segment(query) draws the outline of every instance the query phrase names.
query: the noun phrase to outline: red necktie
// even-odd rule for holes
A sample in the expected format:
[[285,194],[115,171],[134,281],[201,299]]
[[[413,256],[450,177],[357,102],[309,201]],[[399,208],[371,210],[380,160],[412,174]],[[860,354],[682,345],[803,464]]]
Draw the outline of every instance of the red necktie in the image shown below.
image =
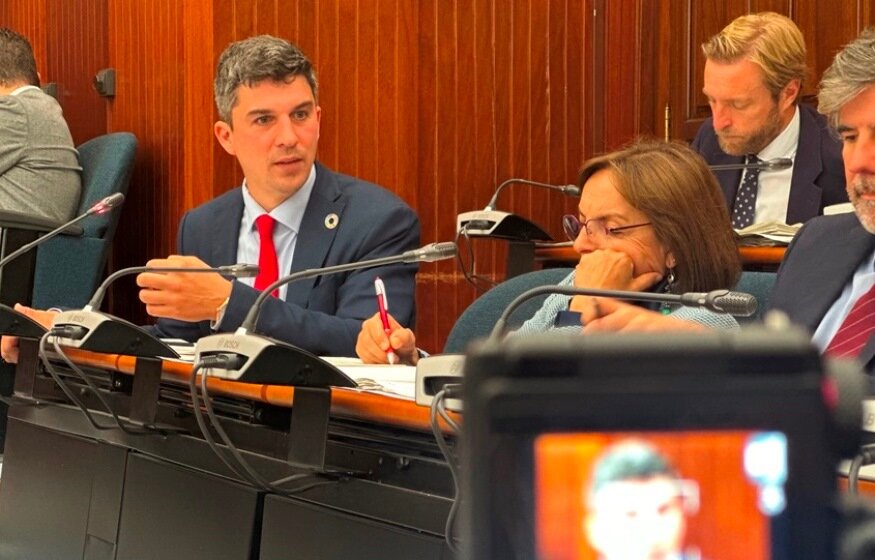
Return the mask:
[[826,349],[826,353],[832,357],[857,357],[875,329],[875,285],[869,291],[859,297]]
[[[273,239],[273,231],[276,222],[269,214],[262,214],[255,221],[259,234],[259,272],[255,280],[254,287],[258,290],[263,290],[278,279],[278,260]],[[274,290],[271,295],[278,297],[278,290]]]

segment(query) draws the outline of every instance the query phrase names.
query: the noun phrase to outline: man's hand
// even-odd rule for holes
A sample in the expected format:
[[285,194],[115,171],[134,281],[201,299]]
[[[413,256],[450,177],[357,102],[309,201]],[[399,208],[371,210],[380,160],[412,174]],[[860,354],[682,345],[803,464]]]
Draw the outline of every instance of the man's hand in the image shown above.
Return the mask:
[[[625,253],[608,249],[602,249],[583,254],[575,270],[574,281],[574,287],[585,288],[632,291],[645,291],[663,278],[658,272],[647,272],[634,277],[634,264],[631,258]],[[593,298],[589,296],[574,296],[569,306],[569,310],[581,313],[585,323],[594,318],[592,312],[594,304]]]
[[676,318],[609,298],[599,298],[593,314],[597,316],[584,324],[583,333],[600,332],[611,332],[656,331],[668,332],[673,331],[707,331],[707,327],[697,323]]
[[[137,275],[137,285],[141,287],[139,298],[146,306],[147,313],[153,317],[168,318],[191,322],[215,319],[218,307],[229,297],[233,284],[217,273],[154,273],[148,272]],[[154,259],[147,262],[147,267],[209,268],[206,264],[197,257],[172,255],[165,259]]]
[[379,313],[364,321],[356,343],[356,353],[365,363],[384,364],[388,363],[387,353],[392,349],[403,364],[416,365],[419,355],[416,346],[414,333],[409,329],[403,327],[390,315],[388,316],[391,333],[387,336],[383,328]]
[[[54,318],[58,313],[51,311],[46,311],[38,310],[19,304],[15,304],[14,309],[32,319],[47,329],[51,328]],[[17,363],[19,356],[19,344],[18,337],[10,336],[4,336],[0,341],[0,355],[5,362],[12,363]]]

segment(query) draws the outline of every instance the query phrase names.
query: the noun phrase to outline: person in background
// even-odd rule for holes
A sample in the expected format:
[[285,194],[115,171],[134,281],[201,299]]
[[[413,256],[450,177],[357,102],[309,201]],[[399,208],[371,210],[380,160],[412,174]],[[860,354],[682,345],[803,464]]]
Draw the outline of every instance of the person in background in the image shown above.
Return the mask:
[[587,494],[584,498],[586,509],[583,529],[589,543],[597,551],[600,560],[678,560],[700,557],[695,550],[685,550],[684,543],[687,531],[688,498],[685,494],[683,482],[674,467],[654,448],[643,442],[629,440],[612,445],[597,459]]
[[839,144],[829,131],[826,121],[811,107],[799,102],[806,73],[806,49],[802,33],[792,20],[778,13],[765,12],[744,15],[736,19],[702,45],[705,58],[703,91],[713,114],[701,126],[692,144],[710,165],[751,163],[782,158],[792,159],[793,166],[782,170],[769,171],[752,169],[715,172],[730,210],[733,225],[737,230],[758,223],[801,223],[822,213],[825,206],[847,202]]
[[10,29],[3,27],[0,31],[0,210],[11,211],[47,219],[60,224],[72,218],[79,204],[81,189],[80,167],[69,129],[58,102],[39,88],[40,82],[32,47],[26,38]]
[[[790,320],[813,332],[813,343],[825,354],[833,357],[856,358],[870,375],[875,376],[875,240],[875,28],[870,28],[841,50],[823,76],[819,90],[819,107],[841,139],[848,195],[854,208],[854,213],[817,217],[803,226],[787,250],[771,295],[771,308],[784,312]],[[603,300],[600,308],[602,315],[584,328],[586,332],[628,330],[664,330],[674,328],[691,328],[692,324],[671,319],[611,300]]]
[[[194,341],[215,331],[234,332],[240,325],[260,292],[276,278],[298,271],[395,255],[419,247],[419,220],[413,211],[397,196],[379,186],[335,172],[316,161],[321,116],[315,70],[307,56],[286,40],[264,35],[232,43],[220,57],[214,82],[215,98],[220,118],[213,128],[220,145],[239,162],[245,177],[242,185],[184,214],[178,230],[178,254],[146,263],[151,267],[205,268],[240,263],[259,263],[259,277],[230,280],[216,273],[142,273],[136,279],[148,314],[159,319],[151,330],[156,336]],[[392,297],[393,308],[405,322],[414,322],[416,264],[399,264],[307,279],[284,286],[264,303],[257,327],[258,332],[320,355],[352,356],[362,321],[377,308],[373,281],[380,275]],[[7,361],[17,361],[17,340],[4,336],[0,350]],[[19,306],[15,307],[42,322],[51,324],[50,315]]]
[[[586,288],[678,293],[693,291],[702,292],[732,287],[740,274],[740,264],[728,215],[716,180],[700,157],[684,144],[643,140],[617,152],[587,160],[580,173],[578,183],[582,187],[578,214],[563,217],[564,230],[581,257],[576,269],[560,284]],[[583,324],[599,315],[599,297],[554,295],[547,298],[540,310],[516,332],[522,334],[554,330],[579,331]],[[364,362],[386,363],[388,350],[393,349],[402,362],[414,365],[419,357],[413,332],[390,316],[391,335],[386,335],[377,314],[364,322],[355,350]],[[643,307],[713,327],[732,328],[738,326],[733,318],[699,309],[663,307],[658,304]]]

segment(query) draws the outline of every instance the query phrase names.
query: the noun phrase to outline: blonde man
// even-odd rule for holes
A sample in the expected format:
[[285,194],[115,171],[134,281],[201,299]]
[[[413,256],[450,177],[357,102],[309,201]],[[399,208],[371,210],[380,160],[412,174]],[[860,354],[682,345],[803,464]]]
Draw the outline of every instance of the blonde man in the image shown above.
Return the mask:
[[830,133],[824,118],[811,107],[798,103],[806,73],[806,50],[801,30],[788,18],[773,11],[740,16],[701,46],[706,58],[703,89],[713,115],[703,123],[692,144],[710,165],[748,163],[788,157],[794,164],[789,168],[768,171],[754,169],[716,172],[727,202],[735,229],[739,229],[755,223],[776,222],[789,224],[803,222],[822,213],[825,206],[847,202],[840,146]]

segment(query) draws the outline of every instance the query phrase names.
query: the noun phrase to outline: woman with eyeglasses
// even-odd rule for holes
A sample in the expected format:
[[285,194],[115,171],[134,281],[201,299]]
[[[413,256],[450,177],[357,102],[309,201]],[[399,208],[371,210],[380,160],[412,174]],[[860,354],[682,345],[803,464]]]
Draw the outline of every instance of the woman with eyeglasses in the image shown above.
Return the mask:
[[[709,291],[734,286],[740,274],[740,262],[725,202],[717,181],[701,157],[687,146],[679,143],[642,141],[612,153],[591,159],[583,165],[578,182],[582,190],[577,214],[563,216],[563,228],[581,257],[575,269],[561,284],[587,288],[676,293]],[[516,332],[522,334],[557,329],[577,329],[600,317],[599,298],[554,295],[547,298],[540,310]],[[364,362],[386,363],[390,348],[403,363],[415,364],[418,358],[413,332],[400,326],[390,316],[390,335],[385,335],[379,315],[364,321],[355,349]],[[698,325],[720,328],[738,327],[733,317],[698,309],[643,305],[685,321],[677,321],[677,328],[694,328]]]

